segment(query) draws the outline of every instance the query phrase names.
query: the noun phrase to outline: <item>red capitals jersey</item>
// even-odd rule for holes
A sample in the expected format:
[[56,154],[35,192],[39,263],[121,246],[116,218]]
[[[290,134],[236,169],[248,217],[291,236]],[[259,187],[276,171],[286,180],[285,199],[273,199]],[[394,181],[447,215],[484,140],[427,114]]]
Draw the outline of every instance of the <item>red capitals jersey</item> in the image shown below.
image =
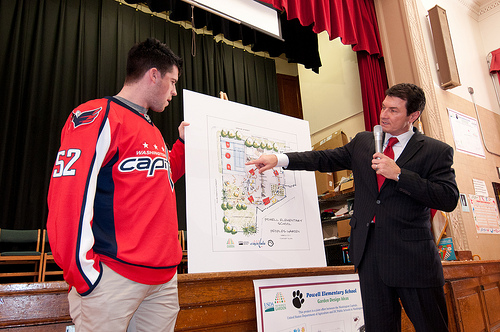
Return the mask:
[[69,117],[62,131],[61,144],[52,173],[48,196],[49,212],[47,226],[51,249],[56,262],[64,271],[64,279],[82,295],[89,294],[97,284],[101,275],[101,261],[127,279],[146,284],[159,284],[169,281],[175,273],[183,255],[177,238],[178,228],[174,184],[184,173],[184,143],[179,139],[174,145],[172,151],[168,151],[160,132],[148,118],[114,98],[108,97],[85,103],[76,108]]

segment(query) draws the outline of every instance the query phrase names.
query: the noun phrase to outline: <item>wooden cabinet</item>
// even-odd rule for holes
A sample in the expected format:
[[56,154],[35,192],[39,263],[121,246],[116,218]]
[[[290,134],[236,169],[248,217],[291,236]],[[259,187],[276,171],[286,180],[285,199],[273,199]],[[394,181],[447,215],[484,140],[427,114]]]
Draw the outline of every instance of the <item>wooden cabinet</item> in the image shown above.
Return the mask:
[[459,331],[487,331],[487,328],[485,310],[483,303],[481,300],[481,289],[479,281],[479,278],[470,278],[468,279],[458,280],[450,283],[454,294],[454,305],[457,309],[455,313],[459,327]]
[[453,301],[455,317],[457,324],[458,331],[468,332],[477,331],[495,331],[500,330],[500,274],[487,276],[463,279],[452,281],[450,283],[453,294]]
[[485,276],[480,278],[480,284],[482,295],[483,300],[487,318],[487,322],[488,328],[492,331],[500,331],[500,274],[490,276]]

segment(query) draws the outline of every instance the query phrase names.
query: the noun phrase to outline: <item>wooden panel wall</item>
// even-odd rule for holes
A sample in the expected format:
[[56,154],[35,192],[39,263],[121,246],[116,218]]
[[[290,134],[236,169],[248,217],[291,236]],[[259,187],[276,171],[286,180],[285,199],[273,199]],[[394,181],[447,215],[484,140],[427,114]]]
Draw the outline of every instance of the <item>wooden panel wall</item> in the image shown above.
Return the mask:
[[[179,300],[181,308],[177,320],[176,331],[257,331],[253,279],[282,278],[355,273],[352,266],[338,266],[322,268],[232,272],[222,273],[182,274],[178,275],[179,287]],[[65,326],[71,324],[67,300],[67,284],[58,281],[42,283],[0,284],[0,329],[4,328],[6,332],[65,331]],[[477,279],[472,289],[487,311],[483,320],[485,326],[498,327],[500,323],[500,316],[496,309],[500,301],[500,261],[443,262],[446,282],[445,289],[449,311],[451,331],[461,331],[459,322],[463,321],[463,313],[457,313],[455,309],[465,303],[460,294],[469,294],[468,282],[462,279]],[[402,331],[414,331],[413,326],[403,314]]]

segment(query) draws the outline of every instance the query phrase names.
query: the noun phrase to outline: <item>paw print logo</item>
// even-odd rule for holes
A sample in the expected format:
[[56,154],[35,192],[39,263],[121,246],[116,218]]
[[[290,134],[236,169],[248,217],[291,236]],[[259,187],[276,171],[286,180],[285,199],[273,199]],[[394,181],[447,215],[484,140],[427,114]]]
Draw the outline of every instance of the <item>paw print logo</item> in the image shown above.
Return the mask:
[[304,302],[303,295],[298,289],[297,291],[293,291],[293,297],[292,304],[299,310]]

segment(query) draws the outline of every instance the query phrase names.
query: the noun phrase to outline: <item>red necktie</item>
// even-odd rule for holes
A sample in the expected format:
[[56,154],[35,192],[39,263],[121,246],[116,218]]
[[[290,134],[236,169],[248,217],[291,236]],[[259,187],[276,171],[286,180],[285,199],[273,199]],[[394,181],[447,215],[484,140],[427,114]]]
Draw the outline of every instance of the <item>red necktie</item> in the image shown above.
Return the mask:
[[[394,152],[392,146],[398,142],[398,139],[395,137],[391,137],[388,142],[388,144],[384,151],[384,154],[392,159],[394,159]],[[377,179],[379,191],[382,185],[385,180],[385,177],[379,174],[377,174]]]

